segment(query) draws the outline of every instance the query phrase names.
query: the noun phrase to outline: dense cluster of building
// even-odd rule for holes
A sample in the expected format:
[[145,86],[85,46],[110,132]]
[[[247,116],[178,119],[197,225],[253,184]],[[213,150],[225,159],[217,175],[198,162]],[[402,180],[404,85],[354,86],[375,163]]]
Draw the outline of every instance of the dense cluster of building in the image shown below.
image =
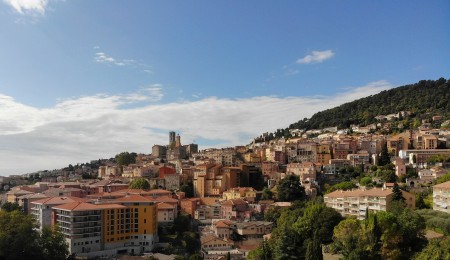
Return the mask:
[[[261,200],[261,187],[257,187],[257,182],[276,192],[274,186],[287,175],[297,175],[308,196],[313,197],[317,194],[322,180],[331,180],[349,166],[357,167],[367,172],[371,165],[375,165],[383,146],[387,145],[398,176],[405,175],[407,166],[417,169],[419,178],[407,179],[407,184],[412,187],[430,183],[449,171],[445,162],[437,167],[430,167],[427,163],[431,155],[450,156],[449,143],[450,132],[432,130],[426,122],[417,130],[390,136],[370,133],[370,127],[353,127],[353,131],[360,134],[351,135],[340,132],[333,128],[305,133],[299,130],[291,131],[299,136],[288,139],[280,139],[229,148],[199,150],[197,144],[182,145],[180,135],[170,132],[168,145],[153,145],[151,154],[138,154],[135,163],[124,166],[117,165],[113,160],[98,160],[98,168],[87,165],[57,172],[42,172],[30,174],[28,178],[38,174],[40,181],[32,185],[20,185],[22,180],[13,176],[0,180],[14,186],[6,195],[5,200],[19,204],[26,213],[34,216],[41,228],[58,224],[70,245],[70,252],[79,256],[94,257],[110,257],[119,253],[141,254],[152,251],[158,243],[158,226],[171,225],[179,214],[188,214],[200,223],[201,233],[201,248],[204,259],[217,259],[229,255],[234,259],[244,258],[250,250],[256,248],[271,231],[273,223],[255,220],[271,207],[289,207],[291,203]],[[392,184],[385,183],[383,188],[371,188],[361,187],[357,190],[332,192],[324,196],[325,203],[345,216],[364,218],[366,211],[383,211],[389,209],[393,193]],[[449,212],[450,183],[434,186],[434,208]],[[129,183],[136,178],[145,178],[151,186],[150,191],[129,189]],[[412,194],[402,191],[409,207],[414,208],[416,200]],[[192,188],[193,197],[187,199],[183,191],[187,186]],[[80,176],[86,174],[97,179],[84,179]],[[315,133],[314,138],[307,138],[311,133]]]

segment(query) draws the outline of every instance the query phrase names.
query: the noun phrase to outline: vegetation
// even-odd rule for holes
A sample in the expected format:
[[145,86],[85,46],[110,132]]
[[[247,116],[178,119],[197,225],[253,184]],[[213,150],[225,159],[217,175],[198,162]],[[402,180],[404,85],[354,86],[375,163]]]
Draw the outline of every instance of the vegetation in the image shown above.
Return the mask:
[[278,200],[281,201],[289,201],[304,200],[306,199],[306,195],[304,187],[300,185],[299,177],[295,175],[288,175],[283,179],[281,180],[277,186],[277,192]]
[[135,153],[123,152],[121,153],[116,155],[115,158],[116,163],[120,166],[124,166],[123,165],[127,166],[127,165],[135,163],[136,161],[137,154]]
[[62,260],[67,258],[69,251],[63,235],[59,232],[57,228],[44,228],[42,232],[39,232],[35,223],[31,216],[32,215],[26,215],[17,210],[10,211],[10,212],[2,210],[0,213],[0,259],[9,259],[13,260],[18,259],[33,259],[40,260],[49,259]]
[[415,211],[425,219],[426,225],[427,228],[435,230],[444,234],[448,236],[450,236],[450,214],[448,213],[433,210],[429,209],[424,209]]
[[343,220],[334,230],[333,244],[334,250],[342,254],[345,259],[409,259],[424,246],[425,242],[423,235],[425,224],[424,218],[410,209],[404,208],[398,214],[387,212],[369,213],[366,219],[362,221],[350,218]]
[[438,178],[437,177],[436,183],[438,184],[443,183],[449,181],[450,181],[450,172],[446,174]]
[[265,242],[262,247],[250,253],[249,259],[321,259],[322,255],[321,246],[322,242],[331,242],[334,227],[342,220],[341,215],[333,209],[326,207],[323,203],[317,202],[296,202],[291,208],[272,210],[272,214],[276,219],[276,226],[272,232],[272,236],[269,241]]
[[9,212],[16,211],[22,211],[22,207],[17,204],[18,203],[4,202],[6,203],[2,204],[1,209],[3,211]]
[[148,181],[144,178],[137,178],[132,181],[129,186],[130,189],[137,189],[148,190],[150,189],[150,185]]
[[184,184],[180,187],[180,191],[184,192],[186,197],[189,198],[195,197],[194,196],[194,192],[193,183],[191,181],[186,184]]
[[380,155],[378,159],[378,166],[384,166],[390,163],[390,157],[387,146],[387,143],[385,142],[382,147],[382,150]]
[[424,249],[413,258],[416,260],[435,260],[446,259],[446,260],[450,259],[450,236],[447,236],[447,237],[432,239]]
[[351,124],[370,124],[376,122],[375,116],[396,113],[400,111],[411,111],[413,114],[409,117],[402,118],[406,126],[414,124],[415,119],[425,119],[430,118],[434,115],[442,115],[445,119],[450,117],[450,87],[450,80],[441,78],[435,81],[433,80],[422,80],[415,84],[403,86],[389,90],[383,91],[378,94],[356,100],[337,107],[316,113],[309,119],[306,118],[290,125],[288,129],[318,129],[328,127],[336,126],[342,129],[349,128]]
[[344,182],[338,183],[330,187],[326,192],[328,193],[332,192],[336,190],[350,190],[356,188],[357,188],[357,186],[354,182],[350,181],[348,181]]

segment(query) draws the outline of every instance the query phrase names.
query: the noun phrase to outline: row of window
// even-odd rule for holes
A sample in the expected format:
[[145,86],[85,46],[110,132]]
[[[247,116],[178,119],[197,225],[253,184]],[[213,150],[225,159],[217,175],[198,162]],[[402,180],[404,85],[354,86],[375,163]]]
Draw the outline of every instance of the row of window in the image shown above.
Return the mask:
[[[84,245],[93,244],[94,242],[92,239],[91,241],[79,242],[72,244],[75,246]],[[95,243],[99,243],[99,240],[95,240]]]

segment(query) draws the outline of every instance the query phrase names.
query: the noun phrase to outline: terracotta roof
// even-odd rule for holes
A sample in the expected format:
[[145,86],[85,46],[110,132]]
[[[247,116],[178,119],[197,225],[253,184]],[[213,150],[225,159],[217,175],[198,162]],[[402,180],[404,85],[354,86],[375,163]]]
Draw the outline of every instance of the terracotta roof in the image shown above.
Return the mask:
[[33,202],[31,202],[35,204],[52,205],[58,205],[75,202],[83,202],[87,201],[86,199],[75,197],[70,197],[72,196],[67,197],[63,196],[65,197],[52,197],[39,200]]
[[450,181],[449,181],[439,184],[433,186],[434,189],[434,187],[439,188],[450,188]]
[[364,191],[362,190],[351,190],[349,191],[337,190],[323,196],[326,197],[332,197],[336,198],[347,197],[357,197]]
[[231,226],[229,225],[233,225],[233,222],[226,220],[221,220],[216,222],[213,224],[217,227],[222,228],[227,228]]
[[75,211],[98,210],[116,208],[126,208],[125,206],[117,204],[94,204],[82,202],[71,202],[73,203],[69,203],[53,207],[55,209],[74,211]]
[[242,199],[232,199],[230,200],[225,201],[221,204],[224,205],[234,205],[247,204],[247,202],[246,202]]
[[364,190],[351,190],[347,191],[337,190],[331,193],[325,195],[324,197],[332,197],[336,198],[351,197],[373,196],[385,197],[393,193],[393,189],[391,189],[372,188],[374,189]]
[[153,202],[152,200],[143,196],[139,195],[132,194],[130,195],[126,195],[126,196],[115,199],[112,201],[121,202]]
[[151,200],[157,202],[175,203],[178,203],[178,200],[171,197],[165,196],[160,196],[162,197],[158,197],[152,198],[154,197],[147,197]]
[[8,192],[7,193],[7,194],[22,195],[28,194],[32,194],[35,193],[30,191],[24,190],[13,190]]
[[174,205],[162,202],[163,203],[158,203],[157,206],[158,209],[174,209],[175,207]]
[[224,242],[230,244],[230,243],[233,244],[233,242],[226,239],[222,239],[212,234],[209,234],[205,236],[202,236],[200,240],[201,240],[201,244],[207,243],[211,241],[218,240],[222,242]]
[[149,194],[163,194],[168,193],[166,194],[171,194],[172,192],[166,190],[160,189],[156,189],[148,191]]
[[20,198],[18,199],[25,198],[29,198],[27,199],[36,198],[34,199],[38,198],[42,198],[40,199],[47,198],[48,198],[48,196],[44,194],[40,193],[31,193],[33,194],[29,194],[23,195],[17,198]]

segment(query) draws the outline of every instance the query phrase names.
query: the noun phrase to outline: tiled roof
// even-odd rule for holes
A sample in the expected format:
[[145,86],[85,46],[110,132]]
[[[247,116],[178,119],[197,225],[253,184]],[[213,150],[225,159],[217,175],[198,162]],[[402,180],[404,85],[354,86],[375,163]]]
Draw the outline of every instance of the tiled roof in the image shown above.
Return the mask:
[[13,190],[6,193],[9,194],[13,194],[17,196],[18,195],[32,194],[35,193],[30,191],[24,190]]
[[99,210],[105,209],[120,208],[126,208],[125,206],[117,204],[94,204],[82,202],[71,202],[73,203],[69,203],[53,207],[55,209],[74,211]]
[[171,194],[172,192],[166,190],[160,189],[156,189],[148,191],[150,195],[151,194]]
[[149,197],[150,200],[157,202],[175,203],[178,203],[178,200],[171,197],[165,196],[160,196],[162,197],[157,197],[155,198]]
[[75,202],[85,202],[86,200],[86,199],[75,197],[70,197],[72,196],[67,197],[63,196],[65,197],[52,197],[39,200],[33,202],[31,202],[35,204],[52,205],[57,205]]
[[162,203],[157,204],[157,208],[160,209],[174,209],[175,207],[176,206],[166,203],[162,202]]
[[23,195],[17,198],[21,199],[26,198],[30,199],[32,198],[36,199],[39,198],[43,199],[44,198],[48,198],[48,196],[44,194],[40,193],[31,193],[33,194],[29,194]]
[[234,205],[247,204],[247,202],[246,202],[242,199],[232,199],[230,200],[225,201],[221,204],[224,205]]
[[112,201],[119,202],[152,202],[154,201],[150,199],[140,195],[130,194],[132,195],[126,195],[126,196],[115,199]]
[[433,186],[433,188],[450,188],[450,181],[449,181],[439,184]]
[[345,197],[353,197],[372,196],[385,197],[393,193],[393,189],[388,189],[372,188],[374,189],[364,190],[351,190],[347,191],[337,190],[331,193],[325,195],[324,197],[342,198]]
[[217,227],[222,228],[227,228],[231,226],[229,225],[233,225],[233,222],[226,220],[221,220],[216,222],[213,224]]

